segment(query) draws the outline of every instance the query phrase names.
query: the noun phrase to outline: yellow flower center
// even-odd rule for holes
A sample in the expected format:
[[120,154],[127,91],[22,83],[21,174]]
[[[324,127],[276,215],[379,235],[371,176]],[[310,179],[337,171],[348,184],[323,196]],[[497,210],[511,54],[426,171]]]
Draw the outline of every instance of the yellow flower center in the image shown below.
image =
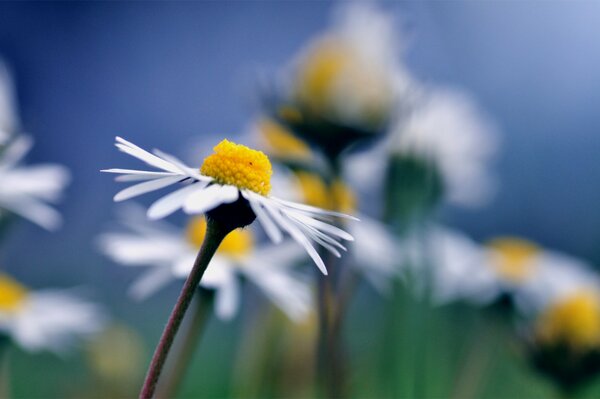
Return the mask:
[[600,346],[600,303],[597,293],[590,291],[581,291],[548,308],[539,318],[536,327],[537,338],[544,344],[556,344],[563,343],[569,345],[572,349],[584,350]]
[[356,210],[356,197],[349,187],[345,183],[340,180],[334,181],[331,187],[327,187],[326,183],[316,174],[308,172],[297,172],[296,174],[304,202],[313,206],[325,209],[338,211],[351,214]]
[[[233,257],[242,257],[248,254],[252,248],[254,241],[252,233],[248,230],[236,229],[227,235],[220,245],[217,252]],[[189,222],[187,229],[187,239],[189,243],[195,247],[200,247],[204,239],[206,232],[206,221],[204,217],[195,217]]]
[[307,105],[314,110],[320,110],[326,107],[330,98],[330,93],[334,85],[337,78],[352,60],[348,50],[339,44],[331,41],[327,41],[313,49],[305,60],[304,67],[300,72],[299,78],[297,84],[297,96]]
[[218,145],[214,147],[214,153],[205,158],[200,170],[203,175],[214,178],[217,183],[236,186],[240,189],[247,189],[262,195],[267,195],[271,190],[270,179],[272,172],[271,164],[268,158],[263,152],[251,149],[243,145],[236,144],[227,140],[223,140]]
[[259,123],[259,132],[264,140],[269,153],[277,157],[289,159],[289,158],[300,159],[311,159],[311,151],[307,144],[293,135],[279,124],[269,120],[264,120]]
[[17,310],[24,302],[27,296],[28,292],[26,288],[15,280],[8,276],[0,273],[0,312],[12,312]]
[[513,238],[499,238],[490,242],[488,246],[492,251],[492,263],[500,277],[512,283],[520,283],[532,276],[535,271],[536,265],[534,261],[541,251],[535,244],[524,240]]
[[301,63],[294,89],[295,98],[311,112],[318,114],[323,113],[333,113],[338,117],[350,117],[346,112],[350,112],[356,117],[375,122],[381,119],[386,115],[391,104],[393,96],[386,69],[359,53],[352,45],[334,37],[326,37],[311,48]]

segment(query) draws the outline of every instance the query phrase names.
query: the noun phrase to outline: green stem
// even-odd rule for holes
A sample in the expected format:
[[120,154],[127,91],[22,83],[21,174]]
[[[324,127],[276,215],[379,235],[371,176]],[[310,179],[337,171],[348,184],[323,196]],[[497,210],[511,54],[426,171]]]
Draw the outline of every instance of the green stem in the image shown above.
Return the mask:
[[182,341],[178,344],[174,350],[176,353],[171,366],[168,362],[167,365],[167,373],[164,378],[163,383],[159,383],[156,395],[157,398],[174,398],[185,376],[186,371],[191,363],[194,353],[206,327],[211,313],[214,296],[214,291],[199,287],[194,302],[195,302],[192,317],[184,328],[186,328]]
[[204,241],[190,273],[183,287],[179,297],[173,309],[156,349],[149,367],[143,386],[139,395],[140,399],[151,399],[154,395],[159,378],[179,327],[197,289],[199,283],[214,254],[225,237],[231,230],[225,228],[219,223],[208,217],[206,235]]
[[[345,378],[343,356],[343,346],[341,338],[341,328],[342,320],[338,320],[337,313],[338,299],[336,293],[336,287],[340,274],[339,265],[336,257],[329,252],[324,252],[325,263],[330,275],[326,276],[319,273],[318,280],[318,291],[317,291],[319,330],[317,350],[318,354],[317,358],[318,364],[317,375],[320,392],[330,398],[344,397]],[[341,164],[339,158],[330,159],[331,178],[328,182],[328,191],[332,193],[332,186],[341,175]],[[332,209],[336,210],[340,206],[332,196]]]
[[478,320],[473,337],[468,341],[471,343],[466,356],[460,368],[457,376],[455,380],[456,382],[452,398],[461,399],[466,399],[478,397],[479,390],[488,370],[492,355],[490,349],[493,344],[488,337],[490,331],[483,325],[481,320]]
[[10,346],[10,342],[8,338],[0,334],[0,398],[4,398],[6,399],[10,398],[10,387],[9,370],[9,366],[8,351]]

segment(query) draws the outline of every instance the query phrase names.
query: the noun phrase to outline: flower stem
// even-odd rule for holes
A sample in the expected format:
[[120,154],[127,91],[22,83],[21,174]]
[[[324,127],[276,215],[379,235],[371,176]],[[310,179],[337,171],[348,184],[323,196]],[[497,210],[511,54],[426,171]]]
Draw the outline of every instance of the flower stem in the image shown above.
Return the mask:
[[[317,358],[318,364],[318,385],[320,389],[320,394],[330,398],[344,397],[345,375],[342,357],[344,353],[340,327],[343,322],[337,318],[338,307],[337,288],[340,273],[338,259],[327,251],[324,256],[326,265],[330,276],[318,275],[318,298],[319,332],[317,347],[318,354]],[[341,177],[341,165],[339,159],[330,159],[331,179],[328,183],[328,192],[333,193],[333,184]],[[339,204],[336,197],[331,194],[331,210],[339,210]]]
[[221,224],[208,217],[206,236],[190,273],[184,285],[157,346],[151,362],[141,391],[139,395],[140,399],[151,399],[154,395],[157,384],[172,344],[186,312],[197,289],[199,283],[209,263],[220,244],[225,237],[231,230],[226,228]]
[[0,398],[10,398],[9,364],[8,353],[10,342],[8,338],[0,334]]
[[214,296],[214,291],[199,287],[195,297],[192,312],[192,318],[184,326],[185,332],[181,343],[174,349],[176,353],[174,358],[172,364],[167,363],[167,373],[163,379],[163,383],[159,383],[156,396],[158,398],[170,398],[174,397],[185,376],[185,373],[190,363],[199,341],[207,325],[207,322],[211,313]]

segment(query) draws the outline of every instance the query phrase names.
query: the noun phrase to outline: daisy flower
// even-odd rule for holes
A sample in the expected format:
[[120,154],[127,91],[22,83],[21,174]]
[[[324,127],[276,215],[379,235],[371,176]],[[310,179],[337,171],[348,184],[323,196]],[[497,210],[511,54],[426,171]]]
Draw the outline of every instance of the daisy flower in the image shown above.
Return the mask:
[[31,291],[7,275],[0,274],[0,335],[6,335],[15,343],[26,351],[35,352],[47,350],[59,353],[68,349],[73,346],[77,338],[85,337],[97,332],[103,327],[104,317],[101,311],[97,306],[82,299],[67,290],[49,290]]
[[45,203],[59,200],[64,189],[70,179],[70,173],[66,167],[55,164],[21,165],[22,161],[34,142],[27,136],[18,136],[12,140],[0,154],[0,212],[8,211],[18,215],[48,230],[54,230],[61,226],[62,221],[61,214]]
[[[451,204],[467,207],[481,206],[489,202],[495,190],[495,180],[490,172],[490,165],[498,148],[498,138],[496,130],[491,122],[481,111],[472,98],[462,92],[452,89],[435,89],[431,91],[424,90],[415,100],[410,113],[393,127],[389,138],[371,150],[352,157],[349,162],[349,178],[359,186],[363,186],[369,190],[376,190],[383,182],[371,177],[376,176],[384,176],[394,167],[403,178],[402,173],[413,173],[423,170],[421,187],[436,189],[432,185],[439,184],[442,197]],[[389,184],[402,185],[395,181]]]
[[[272,245],[256,246],[253,232],[248,229],[238,229],[226,236],[208,267],[200,283],[201,287],[216,291],[215,312],[221,320],[228,320],[235,316],[240,305],[242,279],[249,281],[293,320],[298,321],[306,316],[311,307],[311,297],[307,279],[301,274],[292,270],[293,265],[304,255],[299,247],[291,242],[285,242],[278,246]],[[203,215],[192,218],[185,231],[167,223],[149,223],[139,211],[132,209],[123,214],[123,223],[131,231],[126,233],[107,233],[100,236],[99,243],[103,252],[113,260],[126,266],[148,267],[146,273],[134,283],[131,289],[132,296],[137,299],[144,299],[173,280],[186,278],[190,272],[199,248],[206,234],[206,223]]]
[[582,289],[598,285],[600,281],[589,265],[582,261],[561,253],[541,248],[533,243],[519,238],[505,237],[492,240],[485,245],[478,244],[461,233],[443,228],[436,228],[429,234],[427,247],[432,255],[431,259],[434,297],[441,303],[462,299],[481,305],[489,304],[501,298],[502,295],[508,295],[523,314],[533,314],[557,299]]
[[208,218],[217,218],[225,223],[231,223],[233,228],[245,226],[257,218],[274,244],[283,240],[283,232],[287,232],[294,240],[304,247],[323,274],[327,274],[326,268],[311,240],[337,255],[337,248],[344,248],[338,241],[343,240],[353,241],[353,237],[346,232],[321,220],[331,216],[353,219],[357,219],[344,214],[284,200],[270,195],[272,169],[268,157],[261,152],[224,140],[214,147],[214,153],[205,158],[200,168],[191,168],[172,156],[155,149],[152,154],[118,136],[115,143],[118,149],[154,167],[157,171],[122,169],[107,169],[102,172],[119,174],[117,181],[137,183],[115,194],[114,201],[122,201],[176,184],[184,186],[153,203],[148,210],[148,218],[153,219],[163,218],[180,209],[189,214],[206,214]]
[[531,324],[525,336],[526,350],[531,362],[540,373],[551,379],[560,390],[567,396],[576,396],[577,392],[596,378],[600,372],[600,287],[575,291],[548,304],[537,316]]
[[355,2],[341,5],[336,11],[332,27],[307,45],[289,67],[284,80],[281,99],[272,106],[274,116],[283,122],[297,134],[325,149],[327,153],[338,152],[359,139],[373,137],[385,131],[397,104],[397,100],[409,86],[409,77],[399,60],[401,46],[397,43],[394,22],[388,13],[371,4],[363,2]]

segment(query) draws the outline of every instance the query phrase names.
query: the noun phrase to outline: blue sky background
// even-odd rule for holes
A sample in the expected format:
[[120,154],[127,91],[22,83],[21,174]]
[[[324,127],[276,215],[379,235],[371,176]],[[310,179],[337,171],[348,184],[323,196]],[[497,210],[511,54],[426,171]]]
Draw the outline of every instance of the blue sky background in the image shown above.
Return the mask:
[[[216,139],[240,132],[255,113],[252,94],[258,71],[273,71],[284,64],[309,38],[326,28],[333,3],[329,2],[202,2],[0,3],[0,53],[10,64],[15,74],[23,126],[37,141],[30,162],[53,161],[63,163],[73,171],[74,179],[60,208],[67,222],[60,232],[52,235],[26,222],[21,222],[0,249],[1,265],[32,285],[83,285],[112,287],[109,300],[119,301],[135,272],[115,266],[94,251],[93,236],[110,226],[115,207],[111,199],[118,188],[111,178],[98,172],[100,168],[137,165],[113,149],[113,137],[119,134],[145,147],[157,147],[173,153],[183,153],[190,142],[200,135],[213,135]],[[600,2],[435,2],[385,2],[385,6],[403,21],[406,29],[407,61],[414,74],[428,83],[456,86],[469,91],[496,122],[502,134],[503,149],[496,166],[502,187],[491,206],[477,211],[446,210],[445,219],[481,240],[496,234],[517,234],[600,263],[600,114],[600,24]]]

